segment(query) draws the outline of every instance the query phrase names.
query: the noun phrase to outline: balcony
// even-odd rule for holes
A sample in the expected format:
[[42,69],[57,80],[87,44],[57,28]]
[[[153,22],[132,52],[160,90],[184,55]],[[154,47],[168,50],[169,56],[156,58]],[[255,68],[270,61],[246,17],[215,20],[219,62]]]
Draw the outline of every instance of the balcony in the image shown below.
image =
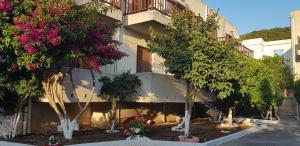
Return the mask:
[[141,33],[145,35],[149,35],[150,33],[149,28],[150,30],[150,26],[156,31],[164,33],[161,28],[165,25],[171,22],[170,16],[173,10],[180,11],[184,9],[185,7],[178,2],[174,0],[125,0],[124,7],[125,20],[124,25],[128,28]]
[[251,50],[245,46],[244,45],[240,45],[238,48],[238,51],[242,53],[244,55],[249,57],[254,58],[254,54],[253,50]]
[[[113,10],[109,10],[106,15],[108,20],[118,21],[122,21],[122,16],[123,16],[121,8],[121,0],[99,0],[102,1],[104,6],[113,7]],[[75,0],[75,2],[79,5],[83,5],[87,3],[93,1],[91,0]]]

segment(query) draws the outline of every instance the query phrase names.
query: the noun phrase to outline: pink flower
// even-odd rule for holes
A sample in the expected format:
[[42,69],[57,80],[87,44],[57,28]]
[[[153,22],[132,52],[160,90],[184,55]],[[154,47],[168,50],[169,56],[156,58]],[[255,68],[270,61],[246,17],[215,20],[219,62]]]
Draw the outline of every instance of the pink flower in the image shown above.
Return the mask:
[[39,27],[44,28],[46,26],[46,22],[43,20],[42,20],[38,21],[38,23]]
[[30,37],[32,41],[37,41],[43,37],[43,29],[31,29]]
[[27,66],[28,69],[31,70],[36,70],[37,69],[37,65],[35,64],[29,63]]
[[21,23],[20,24],[16,24],[16,26],[20,29],[24,31],[25,30],[27,26],[25,24]]
[[60,41],[61,39],[58,32],[56,28],[51,28],[49,32],[48,33],[47,38],[51,45],[52,44],[54,46],[56,46],[60,44]]
[[92,56],[88,58],[88,64],[93,68],[91,69],[98,70],[100,69],[100,66],[98,62],[97,57],[93,56]]
[[29,41],[29,39],[27,35],[22,34],[22,36],[21,34],[18,38],[19,40],[19,44],[24,45]]
[[10,66],[11,70],[15,71],[17,69],[18,65],[15,63],[11,64],[11,68]]
[[28,45],[24,45],[24,49],[25,49],[28,55],[32,55],[36,53],[37,51],[37,49],[32,46]]
[[8,2],[5,0],[0,0],[0,12],[7,12],[12,10],[12,4]]

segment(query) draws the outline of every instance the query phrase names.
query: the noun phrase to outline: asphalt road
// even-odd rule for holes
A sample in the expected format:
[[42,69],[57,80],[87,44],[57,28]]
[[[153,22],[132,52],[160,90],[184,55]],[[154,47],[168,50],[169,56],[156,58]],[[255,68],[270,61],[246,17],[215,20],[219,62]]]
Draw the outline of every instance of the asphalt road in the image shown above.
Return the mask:
[[268,128],[258,132],[247,135],[239,139],[226,143],[220,146],[300,146],[300,121],[299,121],[292,119],[286,119],[281,121],[281,124],[272,125],[268,125]]

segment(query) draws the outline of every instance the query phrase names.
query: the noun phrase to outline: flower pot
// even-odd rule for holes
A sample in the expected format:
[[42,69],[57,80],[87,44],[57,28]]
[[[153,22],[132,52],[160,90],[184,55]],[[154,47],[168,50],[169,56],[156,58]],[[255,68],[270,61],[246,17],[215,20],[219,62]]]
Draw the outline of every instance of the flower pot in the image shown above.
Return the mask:
[[183,136],[179,136],[179,141],[182,142],[196,143],[200,142],[199,141],[199,138],[194,136],[190,137],[191,138],[186,138]]

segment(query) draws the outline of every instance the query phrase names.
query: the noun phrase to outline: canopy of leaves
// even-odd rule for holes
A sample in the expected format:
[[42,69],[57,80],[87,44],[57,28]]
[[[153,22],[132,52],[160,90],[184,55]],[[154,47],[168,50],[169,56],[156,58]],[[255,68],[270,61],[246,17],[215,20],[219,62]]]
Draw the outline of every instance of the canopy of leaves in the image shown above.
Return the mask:
[[256,106],[260,111],[264,111],[269,105],[277,106],[281,103],[282,99],[282,90],[280,89],[276,80],[276,77],[272,70],[260,60],[248,59],[245,63],[245,77],[242,90],[244,90],[244,91],[249,98],[250,102],[252,106]]
[[244,40],[249,39],[262,38],[266,41],[273,41],[277,40],[290,39],[291,37],[291,32],[290,27],[280,28],[279,26],[278,28],[266,29],[264,30],[254,31],[240,36],[241,39]]
[[101,91],[102,96],[108,99],[109,100],[123,100],[129,96],[135,93],[136,93],[136,88],[140,86],[142,84],[140,79],[135,75],[129,73],[131,72],[124,72],[123,74],[117,75],[112,79],[111,79],[108,77],[104,77],[100,80],[104,83],[102,88]]
[[291,84],[293,78],[290,70],[288,66],[284,65],[282,58],[278,57],[265,58],[262,60],[255,60],[242,55],[236,50],[240,43],[236,40],[224,41],[217,41],[209,35],[218,27],[216,18],[217,14],[212,13],[205,22],[201,17],[194,18],[189,10],[172,14],[172,22],[166,27],[168,34],[153,33],[148,45],[152,51],[163,57],[165,60],[164,64],[168,72],[172,73],[176,77],[191,82],[194,87],[206,89],[208,91],[214,93],[221,104],[226,104],[231,106],[236,103],[248,103],[262,110],[270,105],[277,106],[282,102],[282,95],[283,89],[288,88]]
[[262,60],[262,61],[265,65],[271,69],[272,73],[276,78],[275,77],[277,84],[278,82],[279,88],[281,88],[283,90],[292,88],[294,79],[292,71],[290,67],[284,63],[284,59],[283,58],[279,56],[271,57],[265,56]]

